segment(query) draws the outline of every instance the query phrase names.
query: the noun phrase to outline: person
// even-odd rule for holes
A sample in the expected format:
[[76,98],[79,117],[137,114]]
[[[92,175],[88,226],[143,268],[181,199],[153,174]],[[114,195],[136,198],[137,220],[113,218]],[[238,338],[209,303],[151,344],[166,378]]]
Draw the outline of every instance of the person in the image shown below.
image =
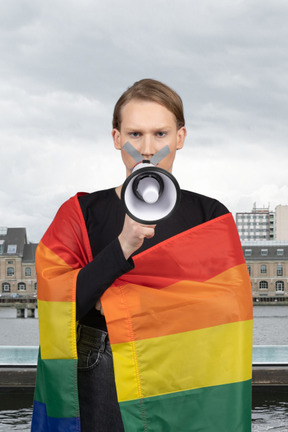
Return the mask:
[[[181,201],[171,216],[151,225],[138,222],[126,214],[121,199],[121,186],[113,188],[74,196],[62,205],[37,248],[36,263],[38,282],[38,295],[40,346],[32,423],[32,432],[61,431],[103,432],[138,431],[167,431],[246,432],[250,431],[252,326],[251,287],[236,228],[232,216],[224,205],[215,199],[181,189]],[[144,79],[135,83],[122,94],[114,107],[112,136],[115,149],[120,151],[127,178],[135,165],[134,159],[123,147],[128,142],[148,161],[161,149],[168,145],[170,152],[158,163],[159,167],[171,173],[177,151],[183,148],[186,132],[182,100],[176,92],[161,82],[151,79]]]

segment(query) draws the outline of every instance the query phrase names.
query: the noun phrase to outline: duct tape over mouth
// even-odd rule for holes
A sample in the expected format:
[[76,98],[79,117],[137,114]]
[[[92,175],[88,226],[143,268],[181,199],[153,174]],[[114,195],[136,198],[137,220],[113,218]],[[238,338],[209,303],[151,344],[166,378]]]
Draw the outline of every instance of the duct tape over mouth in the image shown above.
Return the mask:
[[[143,158],[140,152],[136,149],[127,141],[124,145],[123,148],[134,160],[137,164],[143,161]],[[170,150],[168,145],[167,145],[161,149],[153,155],[149,161],[152,164],[156,166],[162,160],[170,153]],[[132,168],[131,171],[133,170]]]

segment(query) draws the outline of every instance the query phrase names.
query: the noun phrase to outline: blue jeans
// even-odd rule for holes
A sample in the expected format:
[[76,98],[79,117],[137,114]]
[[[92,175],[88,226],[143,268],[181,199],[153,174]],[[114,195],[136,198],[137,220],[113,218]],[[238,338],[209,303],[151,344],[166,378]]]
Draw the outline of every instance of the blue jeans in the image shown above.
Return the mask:
[[124,432],[124,428],[117,399],[114,374],[111,346],[108,338],[108,333],[94,328],[80,325],[78,329],[78,338],[77,342],[78,358],[78,388],[80,409],[81,427],[81,432]]

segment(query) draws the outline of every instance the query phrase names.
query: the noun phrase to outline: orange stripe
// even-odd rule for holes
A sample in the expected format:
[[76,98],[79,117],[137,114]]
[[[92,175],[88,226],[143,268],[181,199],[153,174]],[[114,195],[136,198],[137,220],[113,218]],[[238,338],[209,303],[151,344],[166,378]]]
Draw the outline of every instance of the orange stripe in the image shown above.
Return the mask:
[[74,270],[63,260],[56,254],[48,248],[41,242],[40,242],[37,248],[36,255],[37,283],[38,288],[37,291],[37,296],[39,300],[47,301],[66,302],[76,302],[76,278],[80,269]]
[[[181,281],[160,290],[130,284],[120,287],[110,287],[101,298],[102,304],[107,322],[110,340],[113,344],[145,339],[210,327],[233,322],[249,320],[252,318],[251,286],[246,264],[241,264],[218,275],[205,282]],[[128,311],[134,311],[131,319]]]

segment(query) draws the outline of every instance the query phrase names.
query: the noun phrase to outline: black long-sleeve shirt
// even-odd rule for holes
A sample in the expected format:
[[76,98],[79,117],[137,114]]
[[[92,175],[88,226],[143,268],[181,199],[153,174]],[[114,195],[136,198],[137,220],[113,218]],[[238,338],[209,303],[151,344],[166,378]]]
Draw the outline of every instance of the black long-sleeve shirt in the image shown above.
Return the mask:
[[[123,228],[125,212],[121,202],[114,188],[79,196],[79,201],[86,225],[92,252],[93,260],[80,271],[78,276],[76,297],[77,311],[77,317],[80,323],[106,330],[105,318],[94,308],[96,302],[111,284],[120,276],[134,267],[133,259],[125,260],[118,238]],[[141,248],[136,251],[135,255],[171,237],[228,212],[227,208],[217,200],[195,193],[182,190],[180,206],[174,211],[172,216],[157,223],[154,237],[145,240]]]

